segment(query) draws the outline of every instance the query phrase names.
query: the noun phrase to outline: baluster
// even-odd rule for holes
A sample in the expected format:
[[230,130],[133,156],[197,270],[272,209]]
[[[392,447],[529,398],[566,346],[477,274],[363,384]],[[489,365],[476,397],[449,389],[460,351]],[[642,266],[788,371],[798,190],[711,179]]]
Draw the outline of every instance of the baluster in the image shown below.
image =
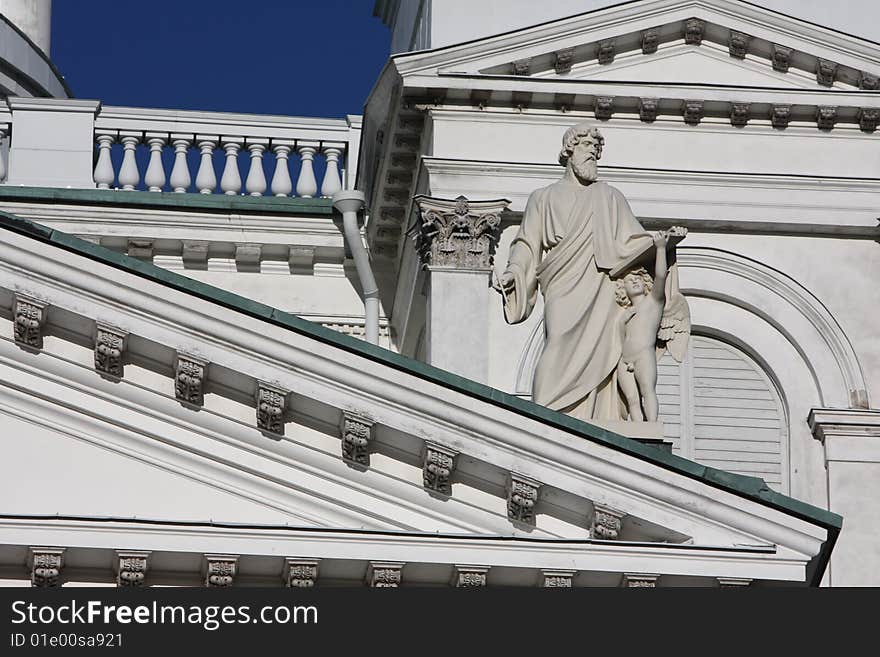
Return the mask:
[[247,147],[251,155],[249,170],[245,185],[246,185],[246,191],[252,196],[261,196],[265,193],[267,186],[263,165],[263,154],[268,144],[268,140],[250,140]]
[[145,182],[150,192],[161,192],[166,182],[166,177],[162,160],[162,152],[167,140],[167,136],[157,133],[146,133],[146,141],[150,149],[150,157],[147,169],[145,175]]
[[201,153],[200,160],[200,164],[196,178],[196,186],[201,194],[212,194],[217,186],[217,181],[213,161],[213,152],[219,138],[215,137],[207,137],[197,136],[198,145]]
[[299,177],[296,188],[297,195],[304,198],[310,198],[314,197],[318,190],[313,168],[313,158],[319,144],[316,142],[301,142],[296,145],[301,158],[301,168]]
[[94,179],[98,189],[110,189],[113,184],[115,176],[111,158],[111,148],[113,143],[116,139],[115,133],[101,133],[96,135],[96,139],[99,147],[99,152],[94,174]]
[[341,190],[342,186],[339,170],[339,158],[345,146],[341,144],[325,144],[323,150],[326,160],[326,169],[321,188],[321,195],[324,197],[332,197],[336,192]]
[[229,138],[222,143],[226,154],[226,161],[220,184],[221,190],[227,195],[236,195],[240,192],[242,183],[237,160],[237,156],[244,139],[236,138]]
[[187,153],[190,146],[190,136],[186,135],[172,134],[171,137],[173,146],[175,150],[175,158],[170,178],[170,185],[174,193],[185,193],[192,183],[187,160]]
[[119,172],[118,180],[119,184],[123,190],[128,191],[134,190],[140,181],[140,176],[135,157],[135,151],[136,147],[141,140],[140,133],[120,132],[121,139],[124,149],[123,162]]
[[292,141],[279,141],[273,143],[273,150],[276,156],[276,165],[271,184],[271,191],[275,196],[286,197],[292,192],[293,188],[288,166],[288,160],[291,149],[294,144]]

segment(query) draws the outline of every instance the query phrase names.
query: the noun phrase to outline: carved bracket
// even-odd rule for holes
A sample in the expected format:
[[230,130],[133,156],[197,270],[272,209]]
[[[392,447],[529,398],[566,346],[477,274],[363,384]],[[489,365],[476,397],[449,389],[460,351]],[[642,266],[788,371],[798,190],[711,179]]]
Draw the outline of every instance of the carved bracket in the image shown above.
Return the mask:
[[31,572],[31,583],[33,587],[44,588],[53,588],[59,586],[60,573],[63,565],[63,555],[65,551],[63,548],[41,548],[31,548],[30,554]]
[[704,112],[704,104],[702,100],[698,100],[694,101],[685,101],[683,113],[685,123],[689,125],[698,125],[702,120]]
[[641,121],[648,122],[652,122],[656,120],[658,112],[658,106],[659,100],[655,98],[641,98],[639,101],[639,116]]
[[594,507],[593,519],[591,523],[590,534],[591,538],[605,540],[617,540],[621,529],[622,520],[626,515],[625,513],[597,503]]
[[450,200],[417,195],[414,199],[418,205],[421,216],[420,230],[416,237],[417,250],[424,265],[442,266],[466,269],[489,269],[492,265],[493,256],[498,239],[502,211],[511,203],[506,198],[488,201],[470,201],[463,196]]
[[785,73],[789,71],[793,49],[775,44],[772,44],[772,65],[774,70]]
[[838,63],[820,58],[817,61],[816,75],[818,84],[829,87],[833,85],[838,67]]
[[398,588],[401,582],[403,563],[397,562],[370,562],[367,571],[366,580],[368,585],[372,588]]
[[539,579],[539,585],[545,588],[571,588],[574,576],[577,571],[569,570],[542,570]]
[[701,45],[702,41],[704,37],[705,23],[702,19],[692,18],[685,21],[684,34],[685,43],[689,45]]
[[635,573],[625,573],[623,577],[623,583],[626,588],[656,588],[659,575],[655,574]]
[[369,467],[369,450],[373,435],[373,420],[344,410],[340,426],[342,446],[342,456],[344,460],[359,466]]
[[782,129],[787,127],[791,118],[791,105],[773,105],[771,112],[771,123],[773,127]]
[[659,44],[659,30],[654,28],[644,31],[641,35],[641,46],[643,54],[652,54],[657,52]]
[[731,31],[729,39],[729,54],[733,57],[741,59],[744,59],[747,53],[751,39],[749,35],[736,31]]
[[597,120],[608,120],[612,117],[613,111],[614,98],[609,96],[601,96],[596,97],[595,106],[595,116]]
[[122,378],[124,373],[123,366],[123,360],[128,340],[128,332],[104,323],[98,322],[96,326],[94,349],[94,362],[95,368],[98,372],[115,377]]
[[283,578],[287,587],[296,588],[310,588],[314,587],[317,579],[319,560],[311,559],[286,558],[284,574]]
[[570,72],[572,67],[574,54],[574,48],[565,48],[565,49],[558,51],[554,54],[554,68],[556,73],[560,75],[566,74]]
[[426,443],[425,447],[423,467],[423,483],[425,488],[431,491],[445,495],[451,495],[451,476],[455,468],[456,452],[432,443]]
[[880,111],[876,108],[861,108],[858,113],[858,118],[860,129],[865,132],[874,132],[877,128],[880,117]]
[[228,587],[232,585],[236,574],[238,557],[230,555],[205,555],[206,562],[205,573],[205,586],[210,587]]
[[533,524],[535,520],[534,508],[537,502],[539,490],[541,483],[533,479],[514,473],[509,473],[507,488],[507,510],[508,516],[511,520],[529,524]]
[[600,65],[604,65],[612,63],[615,57],[615,43],[613,39],[610,39],[599,42],[598,46],[597,55],[598,62]]
[[256,397],[256,405],[257,427],[262,431],[282,435],[284,431],[285,416],[287,409],[287,391],[263,382],[258,382]]
[[489,567],[462,565],[456,565],[453,570],[453,576],[451,585],[457,588],[470,588],[485,587],[487,584],[487,576],[489,571]]
[[817,110],[816,120],[819,130],[832,130],[837,120],[838,112],[837,107],[831,106],[820,106]]
[[202,406],[204,402],[204,385],[208,363],[201,359],[189,355],[177,353],[175,365],[175,397],[180,401],[197,406]]
[[137,551],[133,552],[123,551],[117,551],[118,560],[117,567],[117,586],[124,587],[138,587],[143,585],[148,567],[148,559],[151,552],[145,551]]
[[733,103],[731,107],[730,121],[732,126],[737,127],[742,127],[746,126],[750,118],[751,110],[751,105],[748,103]]
[[39,350],[43,348],[43,338],[42,329],[46,322],[47,310],[47,304],[36,299],[20,294],[15,294],[13,311],[14,317],[14,341],[21,346]]

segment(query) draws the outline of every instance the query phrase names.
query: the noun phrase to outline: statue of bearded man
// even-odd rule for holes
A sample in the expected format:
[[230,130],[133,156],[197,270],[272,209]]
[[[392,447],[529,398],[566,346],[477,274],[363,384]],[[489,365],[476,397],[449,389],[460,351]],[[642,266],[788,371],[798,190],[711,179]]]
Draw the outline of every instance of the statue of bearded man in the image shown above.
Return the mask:
[[[654,235],[643,230],[620,191],[597,179],[597,165],[605,140],[598,129],[581,123],[566,130],[558,162],[567,168],[560,181],[533,192],[528,200],[520,229],[512,244],[507,269],[499,276],[497,287],[503,294],[506,322],[519,323],[528,318],[536,302],[539,286],[544,298],[545,343],[533,379],[533,401],[584,420],[619,420],[628,418],[627,407],[617,381],[617,368],[621,358],[624,331],[621,325],[621,309],[615,298],[615,279],[645,262],[654,262]],[[677,288],[677,277],[672,269],[667,279],[667,311],[672,300],[680,313],[688,309]],[[680,360],[683,355],[682,339],[676,339],[674,345],[657,342]],[[669,315],[664,310],[665,336],[681,338],[681,327],[670,327]],[[686,349],[687,333],[682,338]]]

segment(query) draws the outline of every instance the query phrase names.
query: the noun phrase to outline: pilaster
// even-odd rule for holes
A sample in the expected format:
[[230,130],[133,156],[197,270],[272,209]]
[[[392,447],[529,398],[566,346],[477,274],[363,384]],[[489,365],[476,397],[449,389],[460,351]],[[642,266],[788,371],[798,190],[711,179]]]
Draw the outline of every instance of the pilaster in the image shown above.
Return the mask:
[[488,382],[488,310],[493,256],[500,232],[501,214],[510,202],[506,199],[483,201],[470,201],[463,196],[450,200],[419,195],[415,197],[421,216],[420,230],[417,236],[417,250],[422,264],[428,271],[426,331],[426,358],[430,364],[483,383]]

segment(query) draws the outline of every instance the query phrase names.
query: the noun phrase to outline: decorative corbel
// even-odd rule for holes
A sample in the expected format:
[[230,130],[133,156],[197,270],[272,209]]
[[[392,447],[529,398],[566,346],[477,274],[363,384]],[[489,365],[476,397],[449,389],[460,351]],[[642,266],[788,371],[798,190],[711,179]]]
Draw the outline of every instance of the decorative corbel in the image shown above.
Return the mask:
[[816,70],[817,83],[823,86],[831,87],[834,83],[838,65],[836,62],[818,58]]
[[283,436],[287,404],[288,391],[282,389],[261,381],[257,384],[256,399],[256,411],[257,427],[262,431]]
[[820,106],[817,110],[816,119],[818,128],[825,131],[832,130],[836,123],[838,114],[837,106]]
[[14,296],[14,341],[20,346],[38,350],[43,348],[43,335],[42,330],[47,318],[47,304],[31,297],[17,293]]
[[683,113],[685,123],[694,126],[698,125],[702,120],[704,113],[704,104],[702,100],[688,100],[690,101],[685,101]]
[[599,42],[597,52],[597,60],[600,65],[604,65],[612,63],[615,57],[615,41],[612,39]]
[[771,56],[773,69],[776,71],[785,73],[789,71],[793,49],[775,44],[772,44],[772,54]]
[[148,567],[149,551],[117,551],[117,586],[122,587],[139,587],[143,585]]
[[609,96],[597,96],[595,102],[595,118],[598,120],[608,120],[612,117],[614,98]]
[[743,127],[747,125],[750,118],[751,111],[751,105],[748,103],[732,103],[730,117],[731,125],[735,127]]
[[202,406],[204,402],[204,387],[208,362],[187,354],[177,353],[175,363],[175,397],[180,401],[196,406]]
[[692,18],[685,21],[684,32],[684,37],[686,45],[701,45],[702,41],[704,37],[705,23],[702,19]]
[[861,108],[858,112],[858,118],[860,129],[864,132],[874,132],[877,128],[880,117],[880,109],[876,108]]
[[507,515],[513,521],[528,524],[534,524],[535,520],[534,508],[537,502],[541,483],[535,480],[516,473],[509,473],[507,481]]
[[655,121],[657,117],[659,100],[656,98],[640,98],[639,103],[639,116],[641,121],[649,123]]
[[623,583],[626,588],[656,588],[660,576],[657,574],[633,573],[625,573],[623,577]]
[[740,59],[744,59],[748,51],[749,45],[751,40],[750,36],[744,33],[736,31],[731,31],[729,38],[729,52],[730,56]]
[[370,562],[367,570],[366,581],[369,587],[374,588],[399,588],[402,577],[402,569],[405,564],[400,562]]
[[122,379],[124,372],[123,362],[128,340],[128,332],[108,324],[97,321],[94,345],[94,364],[97,372]]
[[365,467],[369,467],[369,456],[370,444],[372,440],[374,423],[371,419],[348,411],[344,411],[341,419],[340,430],[342,446],[342,458],[346,461],[355,465]]
[[283,577],[286,586],[290,588],[310,588],[314,587],[317,579],[319,560],[312,559],[292,558],[285,559],[285,566]]
[[485,587],[487,584],[487,577],[490,567],[463,565],[456,565],[453,569],[453,575],[451,585],[457,588],[474,588]]
[[791,113],[792,105],[773,105],[771,111],[771,123],[774,128],[785,129],[788,125],[791,118]]
[[573,585],[573,578],[577,571],[569,570],[542,570],[539,579],[539,585],[544,588],[571,588]]
[[659,44],[659,30],[655,28],[651,28],[641,33],[641,48],[643,54],[652,54],[657,52]]
[[430,491],[444,495],[451,495],[451,477],[454,470],[457,453],[439,445],[428,442],[425,446],[423,466],[423,486]]
[[60,575],[63,565],[64,548],[35,547],[30,550],[29,559],[31,570],[31,581],[32,587],[41,588],[54,588],[60,586]]
[[590,537],[594,539],[609,540],[614,540],[618,539],[622,524],[622,520],[626,515],[625,513],[600,504],[595,504],[593,516],[590,531]]
[[205,587],[230,587],[232,584],[236,575],[238,557],[233,555],[205,555],[206,566],[205,567]]

